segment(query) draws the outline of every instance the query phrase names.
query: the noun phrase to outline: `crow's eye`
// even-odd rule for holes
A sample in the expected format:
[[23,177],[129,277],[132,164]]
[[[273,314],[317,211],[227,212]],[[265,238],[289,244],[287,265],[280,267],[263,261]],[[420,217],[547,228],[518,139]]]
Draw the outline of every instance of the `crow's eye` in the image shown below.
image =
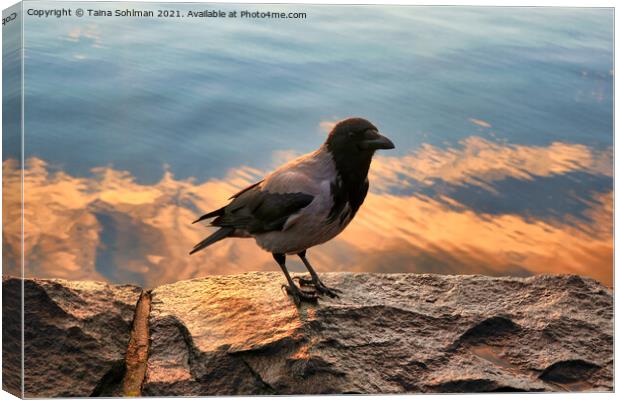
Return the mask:
[[349,138],[361,139],[362,138],[366,136],[366,131],[362,131],[352,132],[352,131],[348,133]]
[[377,131],[373,129],[369,129],[364,132],[364,137],[366,138],[373,139],[378,137],[379,136]]

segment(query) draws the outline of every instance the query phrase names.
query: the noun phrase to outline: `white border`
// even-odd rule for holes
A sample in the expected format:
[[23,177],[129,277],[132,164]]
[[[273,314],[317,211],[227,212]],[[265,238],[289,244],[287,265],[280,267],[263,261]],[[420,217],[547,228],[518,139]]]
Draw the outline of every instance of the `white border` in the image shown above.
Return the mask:
[[[615,8],[616,2],[609,0],[576,1],[556,0],[533,0],[511,1],[475,0],[471,1],[457,0],[438,1],[434,0],[394,0],[390,1],[382,0],[371,1],[367,0],[312,0],[308,1],[298,0],[281,1],[239,0],[234,1],[228,0],[219,0],[212,3],[250,3],[267,4],[271,3],[296,4],[339,4],[343,5],[354,4],[403,5],[433,5],[444,6],[448,5],[461,6],[525,6],[529,7],[538,6],[587,7],[611,7]],[[546,393],[544,394],[486,394],[464,395],[396,395],[400,399],[430,398],[440,400],[454,399],[465,400],[477,400],[481,398],[490,400],[539,396],[558,399],[610,399],[615,397],[613,393]],[[614,193],[616,185],[619,169],[614,145]],[[615,336],[618,326],[618,321],[615,317],[614,326],[614,355],[618,355],[619,346]],[[18,2],[11,0],[0,0],[0,6],[3,10]],[[618,106],[615,100],[616,82],[614,78],[614,143],[615,145],[615,116],[618,111]],[[334,399],[362,399],[368,396],[329,396]],[[617,57],[615,44],[618,43],[618,32],[614,29],[614,71]],[[0,400],[15,399],[15,397],[0,390]],[[309,396],[282,396],[269,398],[280,399],[285,397],[300,400],[309,398]],[[614,238],[617,237],[618,217],[614,211]],[[614,359],[614,384],[618,383],[617,365]],[[375,399],[394,399],[394,396],[379,395],[371,397]],[[615,262],[614,264],[614,287],[618,288],[618,276],[615,272]],[[256,399],[256,397],[241,396],[233,398],[241,400]],[[168,0],[159,2],[171,3],[175,2],[188,3],[188,1]],[[614,310],[617,310],[617,299],[614,294]],[[617,210],[616,196],[614,196],[614,210]],[[614,261],[616,258],[617,250],[614,244]],[[145,0],[132,0],[136,2],[153,2]],[[82,2],[94,2],[97,0],[85,0]],[[0,213],[0,224],[3,218]],[[0,92],[2,86],[0,81]],[[155,397],[151,399],[161,399]]]

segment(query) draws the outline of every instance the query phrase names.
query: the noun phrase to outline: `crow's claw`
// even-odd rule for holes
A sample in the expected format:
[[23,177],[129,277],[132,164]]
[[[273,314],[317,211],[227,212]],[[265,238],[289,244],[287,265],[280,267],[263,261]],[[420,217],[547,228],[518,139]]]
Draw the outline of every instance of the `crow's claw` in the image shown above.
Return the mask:
[[320,280],[316,283],[315,284],[316,291],[322,294],[326,294],[331,297],[333,298],[337,298],[339,297],[338,293],[342,293],[342,291],[338,289],[332,288],[325,286]]
[[325,294],[333,298],[339,298],[338,294],[343,292],[340,289],[330,288],[324,285],[320,279],[313,279],[296,276],[296,277],[292,278],[298,280],[300,286],[313,286],[318,294]]
[[302,303],[300,302],[316,303],[318,298],[318,297],[315,293],[311,293],[301,290],[295,286],[292,287],[288,285],[283,285],[283,287],[286,291],[293,299],[296,305],[300,305]]

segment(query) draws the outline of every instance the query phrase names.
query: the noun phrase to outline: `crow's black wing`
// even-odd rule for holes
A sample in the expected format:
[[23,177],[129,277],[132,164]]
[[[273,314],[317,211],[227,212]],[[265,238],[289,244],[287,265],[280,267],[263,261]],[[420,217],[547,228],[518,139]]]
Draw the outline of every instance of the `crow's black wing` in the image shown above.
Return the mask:
[[262,190],[257,183],[236,195],[231,203],[221,209],[221,213],[211,224],[215,226],[242,229],[253,234],[281,230],[289,217],[312,202],[314,196],[302,192],[290,193],[272,193]]
[[[208,219],[218,216],[223,215],[224,211],[226,207],[222,207],[222,208],[206,213],[196,220],[192,222],[192,224]],[[246,192],[253,189],[259,185],[264,181],[262,180],[255,183],[243,189],[230,197],[229,200],[234,199]]]
[[243,189],[230,197],[229,200],[233,199],[238,197],[244,193],[252,189],[261,184],[264,180],[262,180],[260,181],[255,183]]

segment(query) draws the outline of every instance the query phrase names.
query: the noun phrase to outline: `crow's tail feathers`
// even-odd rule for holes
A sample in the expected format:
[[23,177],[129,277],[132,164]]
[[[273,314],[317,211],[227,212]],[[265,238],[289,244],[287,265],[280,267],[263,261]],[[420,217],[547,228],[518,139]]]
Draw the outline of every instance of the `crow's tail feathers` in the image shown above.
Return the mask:
[[194,247],[189,254],[190,255],[203,249],[214,243],[227,237],[233,233],[234,228],[230,227],[221,228],[205,239],[196,245]]
[[214,217],[223,215],[225,207],[223,207],[221,208],[203,215],[198,219],[192,222],[192,224]]

